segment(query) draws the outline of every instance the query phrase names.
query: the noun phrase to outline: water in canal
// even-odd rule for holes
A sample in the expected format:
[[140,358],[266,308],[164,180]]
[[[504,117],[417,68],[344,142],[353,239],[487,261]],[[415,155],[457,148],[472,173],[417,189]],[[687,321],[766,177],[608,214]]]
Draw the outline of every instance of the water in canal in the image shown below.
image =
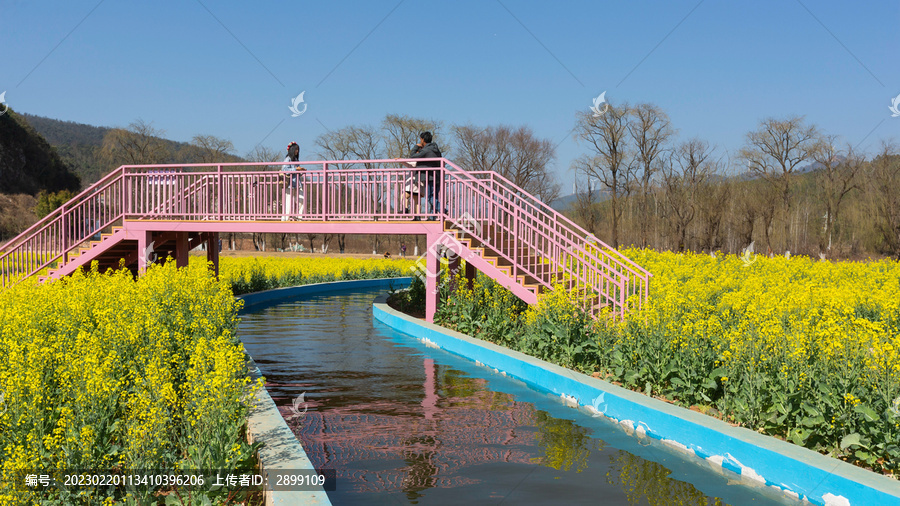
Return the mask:
[[[638,441],[606,421],[564,406],[559,399],[463,358],[428,346],[372,319],[371,303],[383,291],[336,291],[243,314],[239,334],[267,380],[267,388],[317,469],[336,469],[338,489],[328,493],[334,505],[413,504],[511,504],[520,505],[561,503],[619,505],[792,504],[786,497],[738,485],[736,475],[719,475],[697,459],[686,459],[653,443]],[[303,393],[308,412],[292,419],[292,401]]]

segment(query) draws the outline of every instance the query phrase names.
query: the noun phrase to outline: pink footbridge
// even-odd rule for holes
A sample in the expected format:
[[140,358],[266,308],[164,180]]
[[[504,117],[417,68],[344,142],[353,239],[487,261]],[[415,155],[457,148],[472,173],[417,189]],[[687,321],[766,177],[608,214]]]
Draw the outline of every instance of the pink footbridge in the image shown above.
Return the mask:
[[[441,269],[461,269],[470,281],[478,270],[500,283],[528,304],[536,303],[538,294],[561,282],[571,293],[579,295],[590,312],[620,318],[646,301],[651,274],[562,215],[500,175],[491,171],[465,171],[444,158],[436,168],[412,168],[402,160],[301,161],[289,163],[306,170],[281,171],[285,163],[249,163],[121,166],[0,248],[0,283],[4,288],[26,277],[37,276],[42,280],[56,279],[97,262],[101,270],[123,266],[138,274],[151,262],[171,256],[179,266],[187,265],[188,251],[203,244],[214,269],[218,270],[218,236],[223,233],[410,234],[426,235],[427,252],[418,260],[418,272],[426,283],[426,319],[431,322],[436,309]],[[423,181],[419,186],[420,206],[406,197],[414,178]],[[431,208],[427,196],[436,192],[439,205]],[[449,265],[440,261],[447,256]]]

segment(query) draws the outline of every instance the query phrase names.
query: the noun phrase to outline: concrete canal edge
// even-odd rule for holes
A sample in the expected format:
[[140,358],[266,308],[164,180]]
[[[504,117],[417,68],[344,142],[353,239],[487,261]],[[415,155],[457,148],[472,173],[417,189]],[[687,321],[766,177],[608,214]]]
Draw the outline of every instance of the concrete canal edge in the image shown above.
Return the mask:
[[[256,397],[248,418],[248,438],[250,442],[262,441],[266,444],[259,451],[261,471],[271,473],[280,470],[315,470],[301,444],[287,424],[268,392],[263,389]],[[381,279],[356,280],[329,282],[275,289],[237,296],[244,301],[244,311],[251,309],[260,309],[264,306],[302,297],[339,290],[356,290],[373,288],[398,289],[408,286],[412,278],[383,278]],[[311,491],[266,491],[265,505],[269,506],[294,505],[332,505],[326,492],[320,487]],[[248,354],[248,365],[251,381],[255,382],[263,375],[254,361]]]
[[373,318],[396,330],[524,382],[540,390],[553,393],[563,401],[597,415],[602,415],[617,423],[630,435],[640,438],[655,438],[674,450],[702,459],[715,471],[727,470],[738,474],[742,482],[750,487],[773,488],[789,496],[822,506],[858,506],[900,504],[900,482],[818,453],[744,428],[735,427],[717,419],[649,397],[595,378],[414,318],[390,308],[384,295],[373,303]]
[[[314,470],[301,444],[288,426],[271,397],[266,391],[262,390],[256,397],[248,418],[248,440],[252,443],[260,440],[265,443],[259,451],[260,470],[265,473],[274,473],[279,471]],[[331,503],[324,489],[318,487],[314,491],[275,491],[267,489],[265,493],[265,506],[304,504],[311,505],[330,505]],[[254,383],[262,374],[251,357],[248,361],[251,379]]]
[[243,312],[250,310],[258,310],[267,305],[275,304],[305,296],[341,290],[357,290],[378,288],[391,289],[400,289],[408,287],[412,278],[406,277],[399,278],[386,278],[336,281],[303,285],[291,287],[279,288],[237,296],[236,298],[243,300],[244,304]]

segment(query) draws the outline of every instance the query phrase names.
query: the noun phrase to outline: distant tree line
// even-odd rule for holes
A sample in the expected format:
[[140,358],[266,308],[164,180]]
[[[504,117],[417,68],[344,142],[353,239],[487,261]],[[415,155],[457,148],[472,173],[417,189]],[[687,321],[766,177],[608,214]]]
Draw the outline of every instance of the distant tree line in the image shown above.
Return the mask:
[[734,154],[722,152],[700,138],[676,141],[674,129],[666,113],[653,104],[612,104],[604,114],[578,113],[576,124],[577,137],[588,150],[571,165],[578,177],[576,199],[567,212],[591,233],[612,246],[634,245],[662,250],[739,252],[754,243],[756,253],[818,255],[825,257],[860,257],[875,253],[900,258],[900,153],[895,142],[884,142],[875,156],[867,157],[851,145],[839,146],[837,137],[805,122],[803,117],[767,118],[746,135],[744,146]]

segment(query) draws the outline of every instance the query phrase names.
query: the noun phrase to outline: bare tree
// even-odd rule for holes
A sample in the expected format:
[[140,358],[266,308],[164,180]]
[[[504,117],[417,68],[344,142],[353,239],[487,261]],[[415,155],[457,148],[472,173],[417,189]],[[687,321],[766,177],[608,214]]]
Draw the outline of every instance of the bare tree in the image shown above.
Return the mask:
[[[431,131],[433,139],[440,147],[441,153],[446,158],[452,149],[450,139],[442,134],[444,130],[443,122],[437,120],[420,118],[403,115],[390,114],[385,116],[381,125],[382,141],[384,155],[388,158],[405,158],[409,156],[413,147],[417,144],[420,134],[425,131]],[[379,239],[377,235],[373,237],[373,254],[379,250]]]
[[560,188],[549,168],[555,156],[555,150],[551,140],[537,138],[531,129],[526,126],[515,128],[504,125],[480,128],[470,125],[453,127],[456,141],[459,145],[460,153],[456,158],[457,163],[467,170],[480,171],[494,171],[505,177],[521,188],[547,204],[559,197]]
[[628,105],[624,104],[615,108],[612,104],[604,114],[596,116],[589,112],[579,112],[576,121],[576,131],[579,138],[587,143],[590,152],[581,156],[573,162],[573,169],[590,181],[597,181],[608,191],[610,196],[612,225],[611,244],[614,249],[619,247],[619,223],[624,206],[631,191],[631,175],[626,164],[629,157],[628,132]]
[[670,212],[669,220],[674,230],[678,252],[686,249],[688,227],[698,213],[698,193],[701,185],[707,182],[711,170],[709,159],[712,154],[708,143],[699,139],[692,139],[679,145],[676,150],[663,167],[663,185],[667,208]]
[[[358,159],[365,160],[378,159],[382,157],[382,141],[377,130],[369,126],[350,126],[334,131],[329,131],[316,138],[315,143],[319,157],[324,159],[339,160]],[[343,254],[345,239],[345,234],[338,234],[339,249]],[[344,189],[349,190],[350,185],[358,184],[354,181],[340,182]],[[326,234],[322,247],[327,249],[327,245],[331,238],[331,234]],[[350,195],[350,191],[342,191],[338,194],[344,196]],[[369,169],[374,167],[374,164],[366,163],[365,168]],[[347,204],[346,200],[335,203],[342,206]],[[345,165],[341,168],[352,168],[352,165]],[[377,243],[377,237],[373,239]]]
[[[703,177],[698,181],[695,194],[699,212],[700,236],[700,248],[710,252],[720,249],[724,242],[723,238],[726,213],[732,198],[732,184],[725,176],[728,170],[727,161],[721,159],[714,162],[709,160],[702,171]],[[753,217],[751,213],[750,233],[752,237],[752,223]]]
[[[283,158],[278,152],[268,147],[258,145],[246,155],[244,158],[251,162],[278,162]],[[267,166],[257,166],[257,170],[265,170]]]
[[848,194],[858,187],[858,175],[863,165],[863,157],[855,153],[850,145],[842,152],[835,148],[836,136],[832,135],[822,135],[813,153],[813,158],[819,167],[817,188],[820,192],[819,196],[825,208],[823,233],[819,244],[820,252],[831,251],[833,242],[834,229],[838,219],[841,206]]
[[129,125],[127,129],[117,128],[109,130],[104,137],[101,149],[101,156],[113,166],[123,165],[162,164],[172,156],[164,139],[165,131],[153,128],[151,123],[147,123],[140,119]]
[[593,186],[591,180],[580,186],[581,190],[578,190],[579,187],[576,182],[575,201],[572,207],[575,217],[589,233],[596,235],[596,228],[599,221],[599,216],[597,208],[598,198],[598,192]]
[[[324,159],[340,160],[355,159],[380,159],[383,155],[383,143],[378,131],[370,126],[348,126],[336,131],[331,131],[321,134],[315,141],[319,156]],[[372,164],[366,164],[366,168],[371,168]]]
[[412,117],[404,115],[398,115],[388,114],[382,122],[382,129],[385,155],[389,158],[406,158],[418,141],[419,133],[426,131],[430,131],[441,149],[442,154],[447,155],[451,147],[447,139],[443,139],[440,135],[443,128],[443,122],[439,121]]
[[771,255],[773,253],[772,242],[772,237],[774,230],[774,223],[779,201],[781,196],[778,187],[765,181],[760,180],[752,182],[752,205],[756,206],[757,214],[762,221],[763,231],[766,247],[766,253]]
[[195,156],[199,163],[214,163],[224,161],[225,155],[232,155],[234,151],[234,144],[229,140],[210,135],[195,135],[192,139],[191,144],[194,149]]
[[667,143],[674,133],[667,115],[663,110],[652,104],[643,103],[637,105],[630,110],[630,118],[628,124],[628,130],[634,144],[634,158],[632,162],[635,171],[640,170],[639,213],[641,247],[648,246],[649,226],[651,222],[650,209],[652,192],[651,181],[660,166],[657,162],[658,158],[667,148]]
[[792,201],[793,179],[798,166],[812,157],[819,135],[815,126],[805,124],[803,117],[794,116],[783,120],[770,118],[762,121],[757,130],[748,133],[745,146],[741,151],[741,155],[747,162],[750,173],[764,179],[777,189],[784,213],[784,227],[783,250],[790,250],[790,220]]
[[305,234],[309,243],[310,252],[315,252],[315,246],[314,242],[318,235],[313,233],[308,233],[306,234]]
[[879,234],[885,248],[900,261],[900,156],[897,152],[897,146],[892,142],[884,142],[882,146],[880,152],[868,165],[867,190],[870,197],[871,214],[875,222],[875,227]]
[[[750,184],[758,182],[749,182],[734,186],[732,201],[731,227],[737,236],[738,248],[744,248],[750,245],[754,240],[754,234],[756,222],[759,217],[759,207],[756,202],[756,196],[754,191]],[[711,212],[717,212],[717,210],[711,210]]]
[[261,234],[253,233],[252,236],[254,247],[257,251],[266,251],[266,241],[265,234]]

